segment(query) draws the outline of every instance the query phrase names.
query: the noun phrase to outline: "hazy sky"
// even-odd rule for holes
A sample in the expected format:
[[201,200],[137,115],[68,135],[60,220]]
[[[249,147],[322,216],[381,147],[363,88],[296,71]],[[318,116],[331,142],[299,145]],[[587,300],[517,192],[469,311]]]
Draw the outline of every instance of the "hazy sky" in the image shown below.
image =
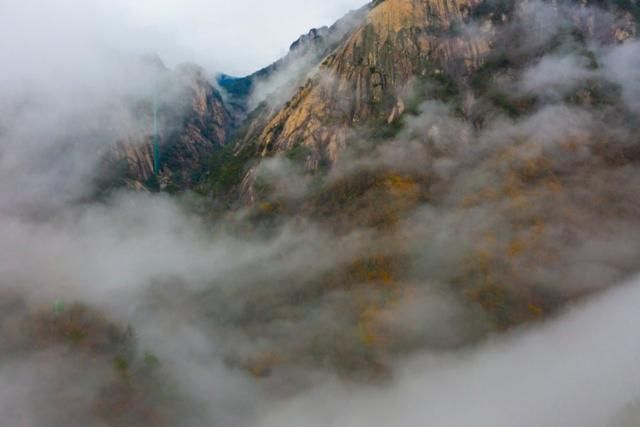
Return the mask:
[[94,42],[101,46],[118,49],[156,51],[171,65],[186,61],[196,62],[208,68],[233,74],[249,73],[268,64],[286,52],[290,44],[301,34],[314,27],[330,24],[350,10],[366,4],[366,0],[93,0],[3,0],[0,4],[0,60],[5,56],[16,58],[20,53],[46,52],[46,57],[61,54],[79,43]]

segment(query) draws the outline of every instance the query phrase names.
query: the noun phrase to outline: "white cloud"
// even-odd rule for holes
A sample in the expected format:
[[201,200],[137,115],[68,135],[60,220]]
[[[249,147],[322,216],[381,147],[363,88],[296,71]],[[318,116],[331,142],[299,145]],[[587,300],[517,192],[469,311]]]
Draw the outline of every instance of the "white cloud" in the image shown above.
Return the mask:
[[[225,1],[221,0],[140,0],[135,2],[124,0],[62,0],[54,2],[47,0],[5,0],[0,7],[0,61],[3,65],[28,59],[48,68],[49,62],[68,57],[69,51],[90,57],[97,46],[117,49],[155,51],[171,64],[188,61],[229,73],[245,74],[267,65],[285,53],[289,45],[301,34],[315,27],[332,24],[349,10],[366,4],[365,0],[318,0],[308,1],[278,0],[263,2],[252,0]],[[84,47],[80,51],[72,47]]]
[[640,301],[640,287],[637,279],[626,286],[610,292],[548,324],[490,341],[467,353],[427,354],[405,363],[397,377],[389,387],[364,389],[336,383],[322,387],[290,401],[266,414],[260,425],[265,427],[304,425],[308,427],[323,426],[341,427],[414,426],[463,427],[471,425],[481,427],[545,426],[566,427],[604,427],[630,424],[610,424],[617,415],[640,396],[638,358],[640,343],[632,325],[637,324],[638,314],[636,307]]
[[[203,65],[211,73],[218,71],[236,74],[249,73],[276,60],[300,34],[314,27],[332,23],[354,7],[361,6],[366,0],[305,1],[277,0],[269,2],[206,0],[5,0],[0,3],[0,147],[0,190],[5,196],[0,202],[0,210],[22,206],[46,199],[53,188],[73,198],[83,191],[100,149],[130,133],[130,111],[123,101],[148,97],[155,69],[136,60],[141,54],[158,53],[170,67],[186,61]],[[74,143],[73,156],[62,156]]]

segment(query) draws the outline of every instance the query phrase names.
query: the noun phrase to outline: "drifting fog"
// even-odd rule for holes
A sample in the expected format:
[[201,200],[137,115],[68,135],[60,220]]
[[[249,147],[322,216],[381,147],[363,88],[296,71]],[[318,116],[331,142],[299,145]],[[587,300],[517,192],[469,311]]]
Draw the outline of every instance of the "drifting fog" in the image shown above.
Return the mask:
[[465,426],[470,424],[495,427],[522,426],[548,426],[623,427],[636,425],[638,414],[636,407],[640,392],[638,382],[640,371],[637,361],[640,343],[631,325],[639,320],[633,306],[640,302],[640,282],[634,280],[588,304],[575,307],[561,317],[546,324],[494,339],[467,352],[426,354],[403,362],[391,385],[363,390],[347,384],[329,383],[302,397],[295,398],[271,411],[260,425],[267,426],[291,425],[352,427],[363,426],[414,425]]
[[[88,59],[99,49],[112,49],[137,53],[141,51],[158,53],[171,67],[183,62],[195,62],[213,71],[236,75],[246,75],[268,65],[286,54],[288,47],[297,37],[313,28],[332,24],[350,10],[361,7],[368,2],[361,0],[314,0],[303,3],[290,0],[274,0],[269,2],[205,0],[142,0],[133,2],[122,0],[64,0],[54,3],[41,0],[5,0],[0,7],[1,36],[0,49],[3,65],[10,69],[17,65],[22,66],[26,60],[31,61],[31,72],[50,73],[52,66],[74,67],[81,64],[67,61],[73,57],[83,65],[78,70],[83,72],[94,65]],[[1,79],[7,76],[5,68]],[[21,73],[30,72],[22,68]]]
[[[122,193],[100,203],[85,200],[103,149],[139,128],[122,99],[148,96],[152,64],[132,59],[137,53],[103,46],[91,36],[97,22],[87,20],[85,38],[70,34],[39,40],[19,49],[1,36],[0,59],[6,68],[0,77],[0,263],[0,337],[0,420],[14,426],[103,426],[91,408],[103,385],[111,380],[110,362],[54,346],[20,351],[22,318],[59,304],[85,303],[114,321],[132,325],[140,352],[150,351],[160,359],[162,373],[180,397],[163,403],[176,425],[185,426],[467,426],[631,426],[638,417],[640,343],[632,327],[639,322],[640,281],[633,279],[640,256],[640,232],[637,226],[639,172],[629,165],[611,169],[599,163],[597,142],[606,139],[614,150],[626,150],[637,141],[635,125],[611,112],[566,105],[561,94],[594,77],[619,85],[627,110],[638,112],[640,43],[632,42],[616,47],[593,46],[601,67],[594,70],[573,54],[553,53],[527,68],[513,83],[515,91],[540,93],[544,103],[535,114],[516,120],[498,115],[486,129],[476,131],[456,117],[446,104],[427,102],[392,142],[355,159],[347,155],[328,179],[335,180],[367,167],[388,167],[409,172],[425,169],[434,177],[433,203],[422,203],[398,225],[399,236],[410,236],[412,294],[402,295],[379,321],[411,351],[391,355],[389,377],[371,384],[339,375],[331,364],[313,363],[313,345],[326,346],[345,333],[346,353],[358,351],[347,332],[357,297],[338,290],[295,302],[279,296],[300,293],[328,273],[380,243],[370,230],[357,230],[338,236],[304,218],[292,219],[268,234],[234,233],[237,218],[212,223],[192,213],[186,200],[162,195]],[[522,285],[552,282],[557,293],[580,296],[602,289],[590,301],[577,303],[548,321],[495,336],[486,336],[486,317],[449,290],[470,249],[487,239],[485,251],[499,257],[502,240],[528,236],[515,225],[534,217],[546,220],[546,251],[560,261],[525,270]],[[540,194],[524,189],[516,200],[500,195],[461,209],[477,189],[499,187],[509,172],[542,154],[551,160],[548,168],[559,176],[577,170],[560,193]],[[245,369],[255,355],[268,353],[275,347],[284,354],[303,354],[277,368],[271,378],[258,380]],[[295,177],[296,168],[278,158],[261,166],[275,181]],[[57,34],[50,25],[65,21],[58,7],[39,6],[44,32]],[[300,197],[306,187],[278,185],[287,197]],[[289,321],[270,317],[269,310],[287,311]],[[15,26],[0,13],[3,32]],[[537,4],[533,10],[545,18],[549,10]],[[569,155],[563,145],[566,140],[577,141]],[[490,230],[499,230],[502,235],[487,240]],[[461,337],[470,338],[461,344],[447,345]],[[25,6],[8,5],[22,14]]]

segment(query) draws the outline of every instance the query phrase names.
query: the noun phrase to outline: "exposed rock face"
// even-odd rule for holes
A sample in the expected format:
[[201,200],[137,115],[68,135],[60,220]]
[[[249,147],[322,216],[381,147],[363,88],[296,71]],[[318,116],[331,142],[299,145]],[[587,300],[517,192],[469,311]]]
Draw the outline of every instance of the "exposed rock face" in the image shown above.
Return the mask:
[[306,145],[319,158],[335,161],[344,145],[349,128],[375,120],[385,122],[402,107],[401,91],[411,79],[434,71],[439,67],[457,68],[461,73],[479,66],[483,54],[489,50],[488,39],[479,35],[449,35],[452,26],[465,20],[476,0],[387,0],[372,10],[365,21],[335,52],[325,59],[317,73],[299,90],[285,107],[274,115],[257,138],[260,154],[264,156],[287,150],[298,144]]
[[330,34],[330,30],[327,26],[319,28],[310,30],[308,34],[303,35],[290,46],[290,52],[299,51],[303,51],[311,49],[316,46],[322,44]]
[[[420,271],[431,256],[439,259],[424,269],[423,283],[442,282],[441,266],[451,262],[451,276],[443,281],[490,315],[492,324],[501,329],[543,317],[570,300],[589,294],[599,286],[596,279],[587,287],[582,277],[573,282],[563,270],[574,254],[577,240],[590,241],[593,229],[608,221],[625,221],[627,207],[637,210],[637,196],[618,193],[623,186],[611,179],[615,174],[627,180],[629,171],[637,169],[637,115],[624,106],[617,88],[606,77],[609,61],[593,48],[605,50],[634,35],[636,21],[626,13],[608,14],[585,3],[520,1],[386,0],[371,10],[365,21],[343,40],[288,102],[263,122],[261,115],[251,121],[236,150],[237,158],[247,158],[239,184],[240,194],[258,221],[272,222],[308,216],[340,236],[356,230],[371,230],[380,240],[367,245],[377,252],[364,260],[366,274],[358,274],[361,258],[351,266],[346,283],[380,282],[387,288],[412,286],[400,276],[412,264]],[[397,133],[369,140],[367,130],[381,128],[396,123]],[[632,263],[619,270],[622,277],[636,268]],[[376,342],[367,332],[364,341]],[[452,234],[439,241],[442,231]],[[605,277],[600,283],[618,283]],[[412,246],[428,256],[416,255]],[[534,271],[546,271],[536,279]]]
[[[484,107],[476,102],[478,94],[473,82],[486,60],[510,42],[509,23],[515,16],[514,11],[527,2],[483,0],[385,0],[353,12],[332,26],[312,30],[292,44],[288,56],[245,78],[219,77],[219,84],[227,93],[224,99],[195,66],[185,66],[172,73],[163,68],[162,96],[159,101],[160,173],[154,174],[154,158],[151,130],[152,106],[149,101],[136,106],[145,128],[119,144],[116,154],[120,169],[126,171],[126,184],[139,188],[147,187],[177,190],[188,188],[199,180],[212,153],[227,141],[232,130],[237,129],[235,153],[247,158],[259,159],[298,150],[304,155],[303,164],[310,173],[335,164],[348,145],[351,134],[366,129],[376,130],[396,123],[411,106],[415,83],[451,88],[458,100],[461,113],[474,124],[481,124]],[[632,12],[624,11],[616,24],[596,25],[597,19],[588,12],[578,14],[574,20],[584,33],[614,42],[626,40],[636,33],[636,20]],[[256,173],[255,167],[247,170],[240,184],[241,197],[251,200]],[[528,32],[544,39],[544,25]],[[527,102],[513,108],[526,108]]]
[[[307,164],[312,171],[320,165],[335,162],[346,145],[349,131],[357,126],[378,125],[394,121],[404,110],[403,91],[415,78],[441,72],[442,67],[462,77],[481,64],[483,56],[490,48],[488,33],[455,32],[455,28],[468,20],[471,8],[478,4],[480,0],[387,0],[374,7],[359,26],[354,29],[333,52],[328,55],[316,71],[281,109],[274,111],[266,121],[263,115],[248,126],[248,131],[244,136],[244,145],[255,144],[258,156],[265,157],[288,151],[297,146],[303,146],[309,152]],[[246,193],[251,187],[251,173],[243,184]]]
[[149,124],[148,128],[117,144],[115,151],[116,162],[126,163],[126,180],[128,185],[138,188],[153,186],[178,190],[188,188],[194,183],[205,168],[209,158],[215,150],[226,143],[231,125],[231,118],[220,94],[209,82],[201,69],[190,65],[180,66],[175,72],[165,72],[159,91],[158,98],[159,168],[158,177],[154,174],[153,109],[152,101],[144,103],[141,123]]
[[[340,42],[363,22],[369,9],[369,5],[350,12],[330,27],[324,27],[313,29],[303,35],[291,45],[287,55],[274,63],[246,77],[236,78],[225,75],[219,76],[218,81],[221,86],[228,94],[228,104],[235,114],[238,123],[246,119],[246,114],[267,101],[269,108],[258,116],[262,126],[266,125],[266,120],[278,109],[282,107],[285,101],[295,93],[295,88],[304,83],[307,74],[319,65],[322,59],[337,47]],[[273,101],[275,93],[281,99],[280,103]],[[254,117],[252,121],[257,121]]]
[[[483,107],[476,104],[477,88],[471,87],[487,59],[493,56],[493,61],[507,50],[512,64],[529,61],[549,47],[544,45],[549,35],[543,20],[535,23],[517,22],[519,8],[527,8],[527,2],[479,0],[387,0],[373,3],[362,23],[351,30],[322,61],[287,102],[275,108],[266,107],[247,123],[237,151],[254,150],[257,158],[272,157],[302,147],[307,157],[305,163],[308,172],[316,172],[320,167],[334,165],[349,143],[350,135],[362,129],[377,129],[395,122],[405,112],[414,83],[422,81],[441,88],[451,85],[460,100],[460,111],[471,122],[482,122],[473,115]],[[602,22],[587,2],[582,2],[567,19],[585,35],[610,43],[624,40],[635,34],[635,20],[629,11],[617,12],[619,22]],[[253,167],[246,175],[239,190],[246,200],[253,200],[253,183],[256,175]],[[540,52],[535,53],[536,48],[527,49],[534,57],[520,58],[519,47],[510,48],[509,44],[539,44]],[[524,27],[534,40],[523,40],[513,29]],[[554,14],[563,14],[563,6],[551,1],[548,8]],[[305,40],[315,41],[317,34],[311,33]]]

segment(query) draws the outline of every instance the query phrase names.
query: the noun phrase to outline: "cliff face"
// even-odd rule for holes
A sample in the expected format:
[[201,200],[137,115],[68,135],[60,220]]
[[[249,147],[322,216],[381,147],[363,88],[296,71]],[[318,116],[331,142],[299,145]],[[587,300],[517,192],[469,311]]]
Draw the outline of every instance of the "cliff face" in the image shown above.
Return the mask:
[[[418,80],[431,80],[440,84],[445,76],[463,81],[482,64],[483,58],[490,51],[491,30],[461,31],[462,27],[469,23],[471,12],[481,0],[389,0],[370,5],[368,12],[321,61],[288,101],[271,109],[267,106],[245,125],[246,131],[241,134],[237,152],[250,150],[259,158],[271,157],[297,150],[305,153],[306,170],[312,173],[335,163],[348,145],[349,136],[357,129],[367,128],[374,129],[390,125],[397,121],[404,112],[409,102],[409,89]],[[240,186],[241,197],[246,200],[255,200],[253,187],[256,176],[254,167],[246,175]]]
[[195,66],[185,65],[172,72],[164,71],[157,88],[157,110],[159,153],[159,171],[157,176],[154,171],[153,116],[153,101],[141,102],[136,107],[141,123],[148,125],[125,141],[120,141],[113,149],[111,161],[119,165],[119,173],[123,173],[127,185],[136,188],[179,190],[189,188],[197,181],[208,164],[210,156],[227,141],[232,121],[221,95],[206,78],[203,71]]
[[363,22],[369,9],[369,5],[350,12],[330,27],[315,28],[304,34],[291,44],[287,55],[272,64],[245,77],[237,78],[225,75],[219,76],[218,81],[221,87],[227,92],[228,106],[234,114],[237,125],[242,125],[249,113],[259,109],[259,114],[254,114],[250,121],[261,126],[265,125],[270,116],[283,107],[285,102],[295,93],[295,88],[303,84],[308,74],[317,67],[324,57],[334,50],[349,34]]
[[[491,0],[387,0],[372,3],[368,12],[318,64],[287,101],[259,107],[246,123],[239,138],[236,153],[250,153],[258,159],[286,155],[294,151],[304,153],[305,170],[310,174],[334,165],[348,146],[353,135],[382,133],[399,122],[407,109],[415,109],[419,103],[435,98],[453,105],[470,122],[480,126],[490,110],[481,100],[487,97],[487,86],[481,81],[502,76],[508,80],[513,72],[531,65],[541,56],[556,49],[554,45],[571,33],[580,34],[572,43],[582,45],[586,37],[605,43],[618,43],[635,35],[637,6],[620,8],[619,2],[530,2]],[[490,102],[513,115],[525,111],[530,105],[525,97],[503,103],[510,94],[493,90]],[[255,202],[256,166],[248,170],[240,186],[241,198]],[[601,12],[606,11],[612,15],[605,18]],[[547,18],[534,13],[547,13]],[[528,13],[528,9],[541,11]]]
[[480,34],[454,34],[454,26],[465,22],[477,0],[387,0],[370,11],[364,23],[351,34],[346,41],[324,60],[318,70],[280,111],[276,112],[261,132],[255,138],[260,156],[266,156],[302,145],[308,148],[315,164],[322,160],[335,161],[344,147],[349,129],[363,124],[391,122],[403,109],[402,91],[412,79],[447,68],[461,75],[477,68],[489,46],[487,36]]
[[[486,86],[480,80],[508,74],[532,61],[551,46],[544,46],[547,32],[556,31],[538,23],[517,22],[517,9],[527,8],[527,2],[495,0],[385,0],[351,13],[331,27],[314,29],[292,44],[288,56],[245,78],[219,77],[219,84],[227,94],[223,97],[196,67],[183,67],[175,72],[163,71],[161,94],[167,94],[159,100],[160,174],[154,175],[150,103],[137,107],[147,127],[119,144],[115,152],[116,170],[123,171],[127,185],[138,188],[179,190],[193,187],[207,171],[210,156],[233,135],[235,157],[253,160],[245,166],[243,179],[231,180],[239,189],[241,199],[255,201],[256,170],[260,159],[291,154],[302,160],[307,173],[325,171],[337,162],[349,145],[353,135],[384,133],[401,122],[407,110],[414,110],[422,102],[434,98],[454,105],[468,121],[478,126],[487,119]],[[579,6],[570,18],[582,34],[618,43],[635,35],[635,9],[619,11],[616,22],[602,24],[591,9],[591,2],[576,2]],[[490,101],[514,115],[529,107],[527,98],[507,102],[505,93],[492,93]],[[552,14],[563,14],[558,3],[541,2],[551,6]],[[599,7],[616,8],[614,4],[595,2]],[[515,28],[527,28],[527,37],[520,31]]]

